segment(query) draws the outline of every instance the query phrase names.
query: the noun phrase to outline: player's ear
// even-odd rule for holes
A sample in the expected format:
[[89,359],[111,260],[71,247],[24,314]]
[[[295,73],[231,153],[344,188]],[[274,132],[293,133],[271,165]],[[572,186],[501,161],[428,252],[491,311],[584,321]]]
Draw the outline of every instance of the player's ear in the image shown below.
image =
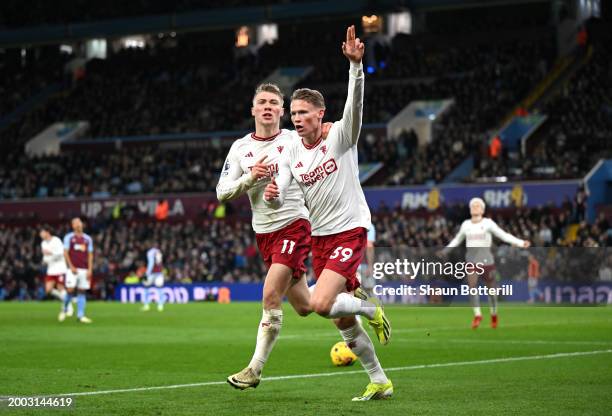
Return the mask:
[[254,118],[255,114],[255,108],[253,105],[251,108],[251,114]]
[[284,113],[284,107],[281,106],[280,113],[279,112],[280,117],[283,117]]
[[321,119],[322,120],[324,116],[325,112],[325,108],[323,108],[319,110],[319,119]]

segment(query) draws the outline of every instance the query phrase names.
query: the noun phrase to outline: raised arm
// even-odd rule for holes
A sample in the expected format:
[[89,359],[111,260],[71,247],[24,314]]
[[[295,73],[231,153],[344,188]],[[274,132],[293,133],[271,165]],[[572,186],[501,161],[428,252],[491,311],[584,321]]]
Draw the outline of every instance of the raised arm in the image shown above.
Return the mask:
[[355,37],[355,27],[351,26],[347,29],[346,40],[342,46],[343,53],[348,59],[350,63],[347,99],[345,105],[341,121],[338,123],[340,127],[340,136],[345,144],[350,147],[355,145],[359,138],[362,121],[363,109],[364,87],[364,76],[362,62],[365,48],[360,39]]
[[226,202],[237,198],[249,190],[257,181],[260,178],[268,175],[267,166],[263,163],[267,156],[262,157],[253,167],[251,172],[243,173],[237,153],[232,146],[226,158],[216,189],[217,197],[220,202]]
[[465,229],[463,225],[464,224],[462,224],[458,232],[448,245],[445,247],[448,249],[453,248],[459,246],[465,239]]
[[518,238],[507,232],[501,229],[495,222],[491,220],[490,225],[491,223],[490,229],[491,233],[496,237],[505,242],[511,245],[518,247],[529,247],[529,242]]
[[278,209],[283,205],[286,194],[293,179],[293,175],[291,171],[289,157],[284,156],[280,158],[278,174],[266,187],[264,191],[264,201],[267,206],[274,209]]

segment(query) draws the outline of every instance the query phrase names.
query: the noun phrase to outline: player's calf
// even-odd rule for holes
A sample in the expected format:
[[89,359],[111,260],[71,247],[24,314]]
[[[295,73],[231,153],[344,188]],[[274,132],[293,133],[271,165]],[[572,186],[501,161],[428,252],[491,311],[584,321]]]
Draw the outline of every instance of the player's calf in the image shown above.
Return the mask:
[[298,315],[304,317],[309,315],[312,311],[310,305],[311,289],[307,286],[305,277],[303,274],[300,279],[293,279],[291,287],[288,290],[286,294],[289,302]]

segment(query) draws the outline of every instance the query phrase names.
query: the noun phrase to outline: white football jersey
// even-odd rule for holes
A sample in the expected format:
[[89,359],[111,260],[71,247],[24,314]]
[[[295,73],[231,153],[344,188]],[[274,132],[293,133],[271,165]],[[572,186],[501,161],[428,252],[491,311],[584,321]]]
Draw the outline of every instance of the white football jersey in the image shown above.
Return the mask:
[[493,235],[506,243],[516,246],[523,247],[524,241],[502,230],[494,221],[489,218],[482,218],[480,222],[475,223],[470,219],[463,222],[458,233],[446,247],[456,247],[465,240],[467,249],[466,260],[473,262],[483,262],[486,264],[494,264],[494,258],[490,250]]
[[308,219],[308,211],[305,206],[303,196],[297,184],[293,184],[287,191],[286,202],[281,209],[276,210],[269,207],[263,202],[263,193],[266,185],[270,182],[270,178],[263,178],[258,181],[254,181],[251,176],[251,167],[266,154],[267,158],[263,163],[268,164],[271,176],[278,171],[279,160],[291,143],[300,139],[296,132],[283,129],[277,135],[267,139],[259,138],[253,134],[249,134],[234,142],[228,154],[216,189],[219,201],[227,201],[238,197],[247,191],[253,213],[252,224],[255,233],[267,233],[279,230],[299,218]]
[[47,267],[47,275],[54,276],[66,274],[67,268],[64,256],[64,245],[60,238],[54,236],[48,241],[42,240],[41,245],[42,250],[51,252],[51,254],[43,254],[43,261]]
[[364,77],[362,65],[350,63],[348,97],[345,105],[342,119],[334,123],[325,141],[321,139],[311,146],[304,143],[302,139],[294,140],[281,160],[279,168],[277,183],[280,193],[279,199],[265,202],[274,207],[285,207],[290,190],[296,182],[302,190],[310,216],[312,235],[319,236],[335,234],[359,227],[370,228],[371,222],[370,212],[358,178],[357,143],[361,126],[363,106]]

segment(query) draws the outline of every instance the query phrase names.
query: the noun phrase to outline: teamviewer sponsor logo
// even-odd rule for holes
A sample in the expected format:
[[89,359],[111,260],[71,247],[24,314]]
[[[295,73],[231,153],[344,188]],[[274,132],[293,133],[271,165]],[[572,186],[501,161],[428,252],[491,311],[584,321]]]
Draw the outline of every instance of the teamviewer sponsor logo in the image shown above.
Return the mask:
[[337,166],[336,162],[333,158],[328,160],[313,170],[309,172],[304,174],[300,174],[300,177],[304,185],[308,187],[313,185],[317,182],[324,179],[329,175],[337,170]]

